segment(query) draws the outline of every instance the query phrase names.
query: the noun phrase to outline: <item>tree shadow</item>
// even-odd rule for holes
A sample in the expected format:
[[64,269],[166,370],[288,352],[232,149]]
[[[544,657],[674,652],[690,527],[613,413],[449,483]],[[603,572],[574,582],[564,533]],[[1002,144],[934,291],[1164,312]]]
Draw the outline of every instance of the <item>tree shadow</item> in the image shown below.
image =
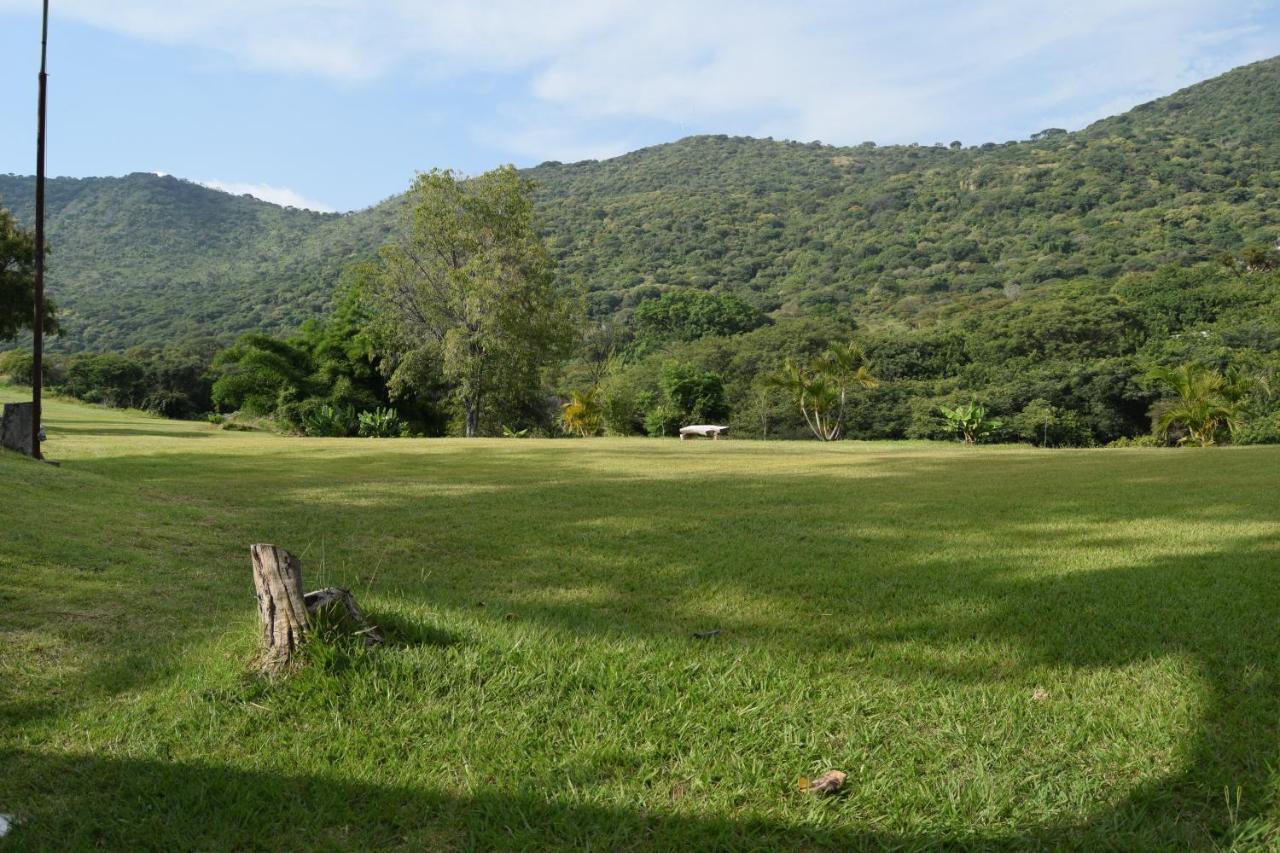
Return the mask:
[[113,427],[84,427],[59,423],[56,427],[48,431],[50,441],[55,443],[59,436],[113,436],[151,438],[207,439],[216,436],[218,432],[211,428],[203,432],[193,430],[153,429]]
[[400,785],[350,782],[338,778],[240,770],[221,766],[12,751],[0,753],[1,786],[33,793],[16,806],[14,832],[0,843],[7,850],[78,849],[233,850],[558,850],[581,849],[636,850],[744,850],[748,849],[841,850],[891,847],[921,849],[917,842],[868,832],[790,825],[765,819],[734,820],[694,815],[665,814],[552,799],[535,790],[512,789],[450,793],[425,791]]
[[[227,567],[207,588],[198,622],[208,629],[251,607],[243,547],[267,539],[294,548],[323,532],[334,574],[352,565],[386,564],[372,590],[374,619],[411,644],[450,646],[464,638],[402,616],[384,602],[422,599],[445,611],[474,610],[477,601],[565,633],[686,640],[693,629],[723,628],[719,642],[843,663],[852,649],[889,647],[909,641],[936,649],[903,670],[903,659],[859,658],[860,671],[903,680],[925,674],[961,683],[1002,682],[1042,668],[1108,669],[1172,655],[1192,658],[1208,690],[1181,768],[1098,809],[1088,820],[1036,827],[1002,838],[908,837],[551,804],[535,792],[456,797],[341,782],[154,764],[66,758],[72,793],[80,776],[175,775],[177,788],[204,772],[272,799],[280,788],[310,808],[283,814],[322,814],[297,823],[345,845],[415,844],[413,833],[445,832],[440,846],[794,848],[985,846],[1115,848],[1114,839],[1139,836],[1162,848],[1229,844],[1240,823],[1275,822],[1277,804],[1268,798],[1280,749],[1280,664],[1273,624],[1280,609],[1274,512],[1251,498],[1277,456],[1257,452],[1229,477],[1212,470],[1226,458],[1080,455],[1056,483],[1045,474],[1045,454],[862,459],[853,473],[847,455],[810,471],[772,470],[755,479],[721,474],[678,449],[645,452],[658,471],[614,477],[593,453],[556,455],[526,448],[456,459],[397,449],[352,469],[351,458],[245,457],[229,454],[116,457],[75,463],[90,474],[180,493],[202,484],[227,546],[203,546],[199,557]],[[952,652],[986,641],[1018,649],[1010,667],[942,665]],[[411,802],[418,819],[395,812],[372,825],[324,787],[358,801]],[[1177,533],[1182,522],[1230,530],[1206,545]],[[746,615],[718,606],[739,596],[768,604]],[[1250,792],[1235,817],[1221,807],[1223,790]],[[958,492],[978,507],[972,517],[943,513]],[[795,628],[823,617],[823,645]],[[492,820],[495,831],[475,836],[474,825]],[[281,839],[303,839],[282,820]],[[417,519],[422,534],[399,542]],[[109,654],[98,666],[120,666]]]
[[371,622],[381,631],[387,644],[393,646],[447,648],[467,642],[468,638],[457,632],[445,629],[421,620],[410,619],[399,613],[389,610],[378,610],[365,613]]

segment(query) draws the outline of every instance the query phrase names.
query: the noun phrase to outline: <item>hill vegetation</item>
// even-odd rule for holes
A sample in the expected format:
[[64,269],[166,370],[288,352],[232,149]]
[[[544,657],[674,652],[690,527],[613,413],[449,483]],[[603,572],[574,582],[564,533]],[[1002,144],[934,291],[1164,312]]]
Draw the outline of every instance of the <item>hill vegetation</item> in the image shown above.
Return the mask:
[[[834,146],[744,138],[695,137],[601,162],[541,165],[525,173],[537,183],[539,212],[566,289],[584,292],[591,317],[625,321],[641,303],[671,288],[729,292],[773,316],[826,316],[876,325],[912,325],[1001,303],[1007,295],[1082,277],[1109,277],[1205,260],[1280,236],[1280,58],[1236,70],[1071,134],[1049,129],[1030,140],[977,146]],[[64,311],[66,349],[115,349],[138,344],[163,345],[194,332],[225,337],[247,330],[284,332],[326,312],[342,269],[352,260],[371,256],[390,232],[403,197],[346,216],[287,209],[171,178],[139,173],[122,178],[56,179],[49,186],[52,291]],[[0,175],[0,202],[30,222],[32,179]]]
[[[214,406],[274,417],[288,429],[326,435],[354,432],[361,412],[388,419],[386,431],[665,434],[690,421],[728,421],[738,435],[799,437],[833,414],[823,434],[871,438],[935,438],[953,434],[1054,445],[1088,445],[1160,434],[1168,440],[1280,441],[1274,391],[1280,389],[1280,253],[1280,58],[1248,66],[1074,133],[1049,128],[1027,141],[977,146],[830,146],[723,137],[696,137],[602,162],[548,163],[524,172],[561,293],[579,304],[580,340],[571,357],[468,410],[449,355],[471,350],[432,325],[437,342],[424,348],[376,326],[389,246],[404,245],[408,195],[348,216],[285,209],[154,174],[53,182],[53,281],[68,349],[146,345],[123,354],[79,356],[53,368],[52,383],[87,400],[124,402],[171,414],[195,414]],[[1194,364],[1205,388],[1230,388],[1233,400],[1196,401],[1220,413],[1204,431],[1168,419],[1171,370]],[[867,381],[837,391],[826,372],[805,369],[852,340],[866,357]],[[0,194],[21,200],[24,178],[0,178]],[[943,413],[980,412],[990,421],[961,427]],[[246,329],[256,333],[214,361],[212,354]],[[8,357],[0,372],[20,379],[21,366]],[[484,317],[462,324],[480,338]]]

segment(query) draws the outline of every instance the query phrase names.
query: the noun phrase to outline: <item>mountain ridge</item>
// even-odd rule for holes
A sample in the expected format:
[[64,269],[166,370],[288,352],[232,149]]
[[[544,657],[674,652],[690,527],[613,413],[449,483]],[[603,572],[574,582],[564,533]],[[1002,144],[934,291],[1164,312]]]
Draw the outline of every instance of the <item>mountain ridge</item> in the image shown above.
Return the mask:
[[[583,293],[591,317],[625,322],[636,304],[669,288],[729,290],[775,315],[837,315],[862,324],[920,323],[1003,299],[1007,291],[1083,276],[1111,277],[1167,264],[1202,261],[1250,242],[1274,242],[1280,231],[1280,62],[1280,58],[1250,64],[1072,132],[1045,130],[1028,140],[957,148],[915,145],[845,147],[714,135],[692,136],[600,161],[547,162],[523,171],[537,182],[539,211],[565,286]],[[65,349],[107,349],[206,334],[224,338],[249,329],[282,332],[326,311],[342,267],[373,252],[391,231],[404,195],[349,213],[319,213],[223,192],[175,177],[137,173],[117,178],[59,178],[49,181],[50,291],[64,309]],[[29,223],[32,178],[0,174],[0,202]]]

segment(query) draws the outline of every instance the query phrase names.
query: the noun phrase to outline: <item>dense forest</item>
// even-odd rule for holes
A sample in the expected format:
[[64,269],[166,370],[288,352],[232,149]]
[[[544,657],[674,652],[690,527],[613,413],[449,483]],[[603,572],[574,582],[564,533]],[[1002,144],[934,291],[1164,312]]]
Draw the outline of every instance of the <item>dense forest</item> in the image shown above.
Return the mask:
[[[1049,128],[1022,142],[844,147],[719,136],[691,138],[601,162],[547,163],[522,173],[533,182],[538,224],[557,268],[556,288],[579,305],[581,352],[547,375],[547,404],[489,413],[488,428],[553,430],[557,408],[573,394],[589,394],[606,431],[665,433],[680,420],[698,416],[730,420],[739,434],[801,435],[805,424],[783,395],[767,393],[765,379],[785,361],[814,359],[835,341],[858,340],[880,381],[854,390],[847,433],[867,437],[936,437],[949,431],[938,411],[980,399],[999,418],[991,436],[1049,444],[1090,444],[1146,434],[1165,389],[1153,377],[1160,367],[1192,361],[1219,372],[1246,371],[1267,388],[1280,365],[1280,275],[1275,270],[1280,223],[1280,58],[1239,69],[1075,132]],[[431,433],[456,428],[456,415],[426,398],[394,400],[372,344],[361,336],[346,270],[371,258],[395,230],[407,196],[344,216],[281,208],[168,177],[140,174],[125,178],[55,179],[49,187],[52,291],[60,309],[63,352],[134,349],[138,370],[159,369],[165,348],[211,354],[245,331],[291,336],[298,376],[332,365],[336,346],[369,405],[399,405],[404,419]],[[22,223],[30,218],[31,179],[0,175],[0,199]],[[1269,410],[1253,416],[1239,440],[1264,440],[1279,428]],[[185,413],[210,407],[214,370],[199,400],[153,407]],[[139,406],[156,382],[141,379],[128,403]],[[63,364],[81,367],[104,356],[83,356]]]
[[[537,185],[538,208],[565,288],[585,291],[592,317],[625,319],[639,303],[671,287],[730,292],[772,316],[834,316],[875,324],[912,324],[1000,303],[1011,289],[1024,291],[1080,277],[1104,277],[1209,259],[1255,242],[1275,243],[1280,234],[1280,59],[1239,69],[1074,133],[1045,130],[1031,140],[975,146],[835,147],[743,138],[695,137],[601,162],[545,164],[526,171]],[[390,232],[403,197],[345,216],[286,209],[168,177],[137,174],[121,178],[57,179],[49,183],[51,291],[63,310],[65,350],[163,345],[192,332],[228,337],[247,330],[287,331],[327,310],[342,269],[353,259],[370,256]],[[29,225],[32,212],[32,179],[0,175],[0,203]]]

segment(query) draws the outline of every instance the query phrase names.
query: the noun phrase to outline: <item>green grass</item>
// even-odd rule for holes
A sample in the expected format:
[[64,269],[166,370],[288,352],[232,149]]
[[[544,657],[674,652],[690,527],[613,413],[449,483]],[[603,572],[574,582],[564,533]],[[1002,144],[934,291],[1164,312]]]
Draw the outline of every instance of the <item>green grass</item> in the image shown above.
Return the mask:
[[[0,453],[0,811],[19,820],[0,850],[167,849],[798,849],[878,847],[1274,848],[1280,839],[1280,519],[1276,489],[1280,449],[1046,451],[925,445],[572,440],[314,440],[230,431],[57,402],[46,414],[53,467]],[[256,619],[247,545],[268,540],[302,554],[307,585],[346,584],[392,637],[383,649],[318,648],[306,669],[273,684],[251,674]],[[844,795],[820,800],[797,792],[796,779],[832,768],[850,773]]]

